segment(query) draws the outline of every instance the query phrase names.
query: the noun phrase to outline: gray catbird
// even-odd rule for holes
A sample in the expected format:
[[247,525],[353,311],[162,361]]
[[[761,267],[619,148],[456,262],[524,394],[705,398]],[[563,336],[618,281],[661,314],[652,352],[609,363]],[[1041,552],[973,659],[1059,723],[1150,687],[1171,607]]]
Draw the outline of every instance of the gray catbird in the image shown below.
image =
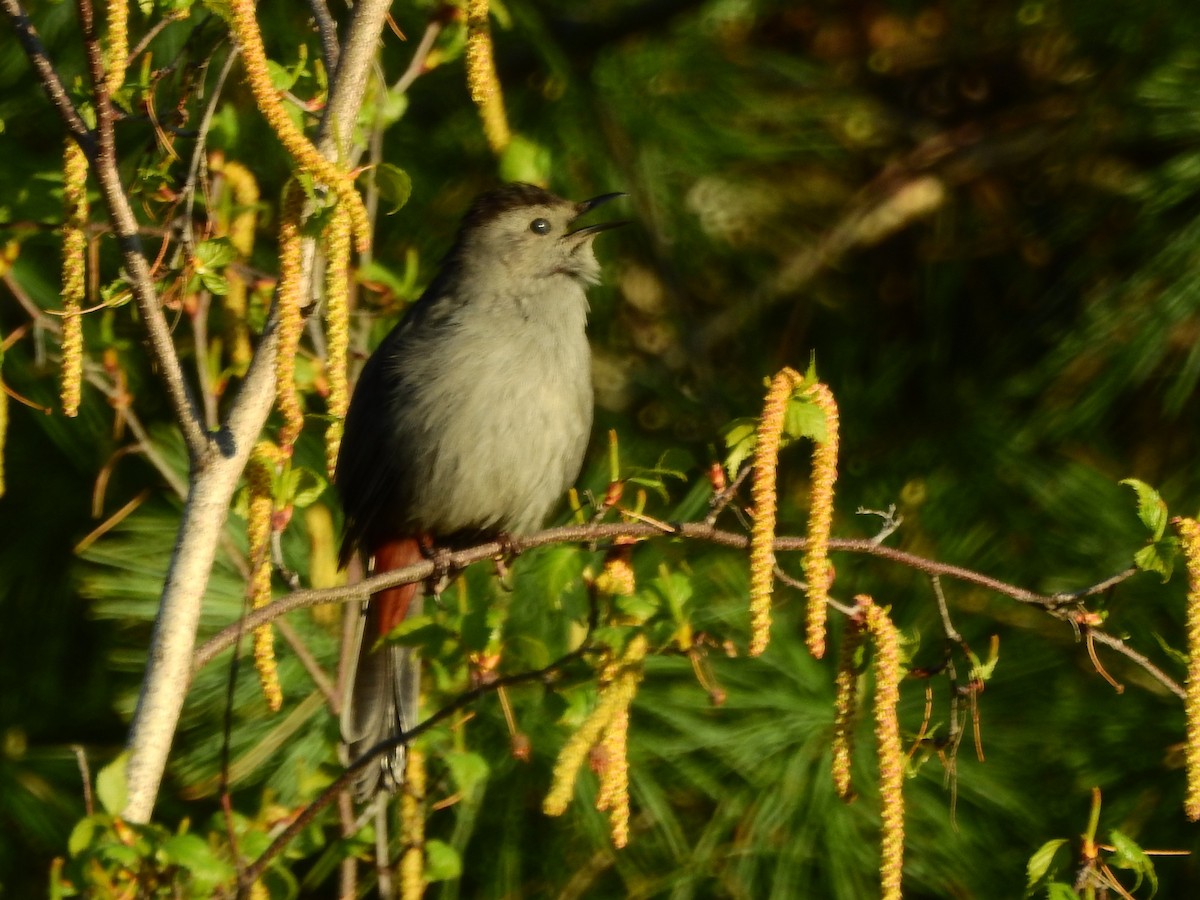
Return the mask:
[[[465,215],[458,236],[429,287],[366,363],[350,403],[335,474],[345,514],[342,565],[358,550],[375,574],[418,562],[430,548],[499,533],[517,534],[538,528],[578,474],[589,436],[593,411],[585,288],[600,278],[591,239],[619,221],[572,228],[576,219],[619,193],[574,204],[528,184],[509,184],[478,197]],[[419,667],[413,652],[399,646],[376,646],[378,639],[422,606],[417,584],[377,592],[364,606],[353,648],[356,660],[340,727],[350,760],[416,724]],[[396,787],[403,779],[404,751],[402,747],[363,769],[354,787],[360,800]]]

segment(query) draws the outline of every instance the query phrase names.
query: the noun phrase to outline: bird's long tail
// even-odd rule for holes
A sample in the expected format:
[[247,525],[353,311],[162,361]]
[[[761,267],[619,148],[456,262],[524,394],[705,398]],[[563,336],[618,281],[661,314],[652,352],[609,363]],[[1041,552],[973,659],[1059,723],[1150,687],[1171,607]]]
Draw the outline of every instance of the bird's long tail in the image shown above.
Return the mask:
[[[340,724],[347,764],[354,761],[381,741],[394,738],[416,725],[420,674],[419,659],[415,650],[393,644],[377,645],[380,639],[406,618],[421,613],[423,602],[420,582],[383,590],[375,594],[363,605],[354,640],[350,647],[352,677],[348,683]],[[381,791],[394,791],[404,782],[405,746],[399,746],[362,769],[354,780],[354,794],[361,803],[371,800]],[[389,542],[374,549],[372,574],[379,574],[420,562],[424,557],[418,539],[408,538]]]

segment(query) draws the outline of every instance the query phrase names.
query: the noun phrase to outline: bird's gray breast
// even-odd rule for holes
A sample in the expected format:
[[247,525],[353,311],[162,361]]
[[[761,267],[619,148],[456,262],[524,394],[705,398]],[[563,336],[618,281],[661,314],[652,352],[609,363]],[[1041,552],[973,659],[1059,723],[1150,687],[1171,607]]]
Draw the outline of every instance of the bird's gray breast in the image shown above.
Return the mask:
[[422,364],[407,367],[394,399],[401,414],[395,423],[406,437],[398,451],[413,455],[404,465],[409,474],[410,524],[438,535],[479,528],[520,533],[538,528],[579,472],[591,428],[593,407],[589,348],[585,332],[587,305],[582,287],[572,279],[553,279],[552,290],[457,306],[454,313],[435,326],[410,335],[406,355],[416,353]]

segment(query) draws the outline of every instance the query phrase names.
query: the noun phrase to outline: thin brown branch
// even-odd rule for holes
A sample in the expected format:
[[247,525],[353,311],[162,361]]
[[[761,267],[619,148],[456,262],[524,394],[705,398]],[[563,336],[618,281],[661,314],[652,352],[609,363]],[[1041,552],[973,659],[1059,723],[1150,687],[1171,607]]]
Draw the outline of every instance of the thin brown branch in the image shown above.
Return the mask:
[[18,0],[0,0],[0,5],[12,23],[18,38],[48,98],[59,114],[70,133],[90,157],[95,153],[95,135],[86,125],[71,100],[39,37],[37,32]]
[[298,632],[287,621],[277,621],[274,626],[287,643],[329,705],[330,711],[335,718],[341,714],[341,699],[332,681],[316,659]]
[[108,89],[102,49],[96,31],[92,0],[76,0],[94,96],[98,129],[98,140],[93,153],[89,154],[108,207],[130,285],[144,325],[149,346],[180,428],[193,466],[203,466],[210,447],[199,410],[183,372],[140,240],[138,224],[121,181],[115,143],[113,107]]
[[351,763],[336,780],[296,816],[254,863],[241,872],[239,879],[243,887],[238,896],[248,896],[247,888],[261,876],[266,868],[287,846],[300,833],[313,821],[317,814],[347,789],[356,773],[396,747],[408,743],[483,697],[507,687],[538,682],[549,684],[565,667],[587,655],[592,649],[591,638],[596,622],[594,606],[589,629],[580,645],[542,668],[501,676],[465,691],[430,715],[411,729],[394,738],[380,742]]
[[162,31],[173,23],[188,18],[188,12],[181,10],[168,13],[161,19],[148,29],[138,42],[130,51],[126,63],[127,65],[137,58]]
[[[129,736],[128,797],[123,817],[132,822],[149,821],[190,680],[201,606],[232,497],[255,440],[266,422],[275,394],[275,357],[280,339],[274,312],[270,313],[249,369],[231,405],[225,425],[213,438],[219,452],[208,460],[209,465],[193,474],[154,629],[147,670]],[[322,123],[317,147],[328,160],[344,158],[351,140],[370,67],[390,0],[360,0],[354,6],[341,57]],[[315,241],[306,239],[303,250],[303,284],[310,284],[315,256]]]
[[1094,642],[1103,644],[1126,657],[1145,671],[1170,691],[1181,699],[1187,697],[1184,688],[1144,655],[1138,651],[1130,647],[1121,639],[1099,629],[1089,627],[1088,632]]
[[[656,537],[674,537],[707,542],[735,549],[746,549],[748,536],[718,529],[706,523],[685,523],[674,525],[665,533],[661,524],[619,523],[613,524],[563,526],[505,542],[489,541],[447,554],[446,561],[453,570],[510,553],[517,554],[541,546],[564,543],[588,544],[620,538],[643,540]],[[321,590],[297,590],[249,614],[244,622],[231,624],[206,641],[196,652],[192,664],[197,670],[233,644],[240,626],[249,629],[276,619],[293,610],[321,604],[361,601],[383,588],[424,580],[435,574],[435,563],[428,560],[347,585]],[[830,539],[829,550],[863,554],[891,561],[933,576],[943,576],[982,587],[1022,603],[1037,606],[1056,618],[1068,619],[1065,608],[1085,596],[1092,596],[1102,584],[1106,590],[1134,575],[1132,568],[1072,594],[1043,595],[959,566],[950,565],[859,539]],[[1171,692],[1183,697],[1183,688],[1165,672],[1122,641],[1097,629],[1091,629],[1094,638],[1131,659]],[[805,538],[780,535],[773,544],[776,552],[795,552],[804,550]]]
[[[437,37],[443,28],[447,17],[447,8],[443,7],[430,19],[423,34],[414,51],[413,55],[407,68],[392,86],[388,94],[398,96],[406,93],[419,76],[425,72],[425,63]],[[454,14],[454,8],[449,6],[450,14]]]
[[322,50],[322,58],[325,66],[328,79],[333,80],[340,60],[341,48],[338,41],[337,30],[337,24],[328,7],[325,0],[308,0],[308,5],[317,28]]

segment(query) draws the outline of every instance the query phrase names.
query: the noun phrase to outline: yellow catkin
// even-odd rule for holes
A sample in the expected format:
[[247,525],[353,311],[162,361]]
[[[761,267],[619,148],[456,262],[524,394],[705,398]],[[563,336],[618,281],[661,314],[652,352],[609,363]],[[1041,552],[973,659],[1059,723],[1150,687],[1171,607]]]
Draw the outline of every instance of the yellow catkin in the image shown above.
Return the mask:
[[489,0],[467,0],[467,25],[466,62],[468,86],[473,100],[479,109],[486,139],[493,153],[499,155],[506,149],[511,139],[501,88],[495,67],[488,11]]
[[328,410],[331,420],[326,432],[326,456],[328,473],[333,474],[340,446],[344,419],[348,405],[347,354],[349,342],[350,238],[350,221],[342,204],[338,204],[331,217],[326,234],[326,273],[325,286],[328,401]]
[[0,498],[5,494],[5,447],[8,423],[8,396],[4,388],[2,373],[2,367],[4,355],[2,339],[0,342]]
[[87,245],[86,229],[89,213],[87,194],[87,160],[83,151],[75,141],[68,137],[64,152],[64,212],[62,290],[63,297],[61,402],[65,415],[72,417],[77,415],[81,399],[83,363],[83,336],[82,307],[85,295],[85,261]]
[[604,562],[602,571],[596,576],[595,583],[596,590],[603,595],[614,596],[630,596],[636,591],[636,575],[627,553],[620,552],[621,548],[608,554]]
[[279,277],[277,296],[279,346],[276,358],[277,405],[284,420],[279,432],[279,445],[285,454],[289,454],[303,427],[303,411],[302,400],[295,383],[295,361],[303,328],[303,314],[301,224],[305,200],[303,191],[293,182],[285,189],[279,228]]
[[777,478],[778,456],[787,405],[800,377],[792,368],[783,368],[772,381],[765,399],[755,446],[752,494],[754,517],[750,540],[750,616],[751,620],[750,655],[757,656],[765,650],[770,640],[771,607],[774,579],[774,543],[777,508]]
[[[329,187],[346,206],[351,221],[356,250],[363,252],[370,247],[370,226],[368,214],[350,175],[322,156],[289,117],[270,79],[266,53],[256,19],[254,0],[228,0],[234,33],[242,52],[247,81],[260,112],[274,131],[287,152],[299,163],[301,168]],[[335,123],[340,127],[349,127],[350,123]]]
[[629,800],[628,740],[629,714],[627,708],[615,715],[606,728],[599,744],[601,763],[599,774],[599,788],[595,805],[598,811],[607,811],[609,815],[611,839],[615,848],[623,848],[628,844],[630,807]]
[[410,745],[407,751],[406,774],[400,804],[401,830],[403,846],[399,867],[400,895],[401,900],[421,900],[425,885],[423,868],[424,862],[425,821],[424,802],[426,779],[424,753],[419,749]]
[[[273,479],[280,457],[279,449],[267,440],[255,445],[246,468],[249,498],[248,525],[248,549],[251,571],[248,587],[252,608],[257,609],[269,603],[271,598],[271,537],[273,509]],[[253,652],[256,668],[268,706],[273,711],[278,711],[283,704],[274,651],[273,630],[269,623],[255,629],[253,639]]]
[[855,656],[862,642],[863,631],[854,621],[847,625],[840,650],[835,685],[835,716],[832,747],[832,774],[837,796],[844,801],[851,801],[855,797],[851,775],[853,748],[853,735],[856,718],[858,674],[855,669]]
[[1187,597],[1186,630],[1188,649],[1188,672],[1185,702],[1186,730],[1186,770],[1187,786],[1184,811],[1191,821],[1200,820],[1200,522],[1194,519],[1181,517],[1173,521],[1180,536],[1185,560],[1189,586]]
[[105,53],[106,87],[110,93],[118,90],[124,82],[129,49],[128,38],[128,19],[129,13],[128,0],[107,0],[107,48]]
[[[253,252],[260,195],[258,184],[249,169],[236,161],[226,160],[222,154],[215,152],[209,156],[209,171],[222,174],[232,210],[217,218],[216,236],[227,236],[241,259],[249,260]],[[227,271],[228,291],[223,299],[224,325],[230,365],[235,374],[244,375],[253,356],[247,317],[248,286],[245,279],[231,266]]]
[[605,673],[608,682],[602,686],[596,706],[582,725],[567,741],[560,752],[553,771],[551,787],[543,803],[543,811],[548,815],[556,816],[564,813],[571,798],[579,771],[590,750],[596,745],[617,716],[628,712],[642,676],[642,662],[648,650],[648,640],[642,635],[637,635],[630,642],[620,660]]
[[825,438],[814,445],[811,497],[803,568],[808,592],[806,642],[813,657],[822,658],[825,652],[828,594],[832,579],[832,568],[828,558],[828,543],[831,529],[839,444],[839,419],[837,405],[829,388],[820,382],[810,386],[805,393],[823,411],[825,422]]
[[904,807],[902,789],[905,759],[901,743],[897,711],[900,681],[902,672],[898,631],[885,611],[879,607],[865,594],[856,598],[863,615],[865,626],[874,643],[875,709],[875,732],[880,773],[881,817],[882,826],[881,847],[881,900],[900,900],[904,849]]

